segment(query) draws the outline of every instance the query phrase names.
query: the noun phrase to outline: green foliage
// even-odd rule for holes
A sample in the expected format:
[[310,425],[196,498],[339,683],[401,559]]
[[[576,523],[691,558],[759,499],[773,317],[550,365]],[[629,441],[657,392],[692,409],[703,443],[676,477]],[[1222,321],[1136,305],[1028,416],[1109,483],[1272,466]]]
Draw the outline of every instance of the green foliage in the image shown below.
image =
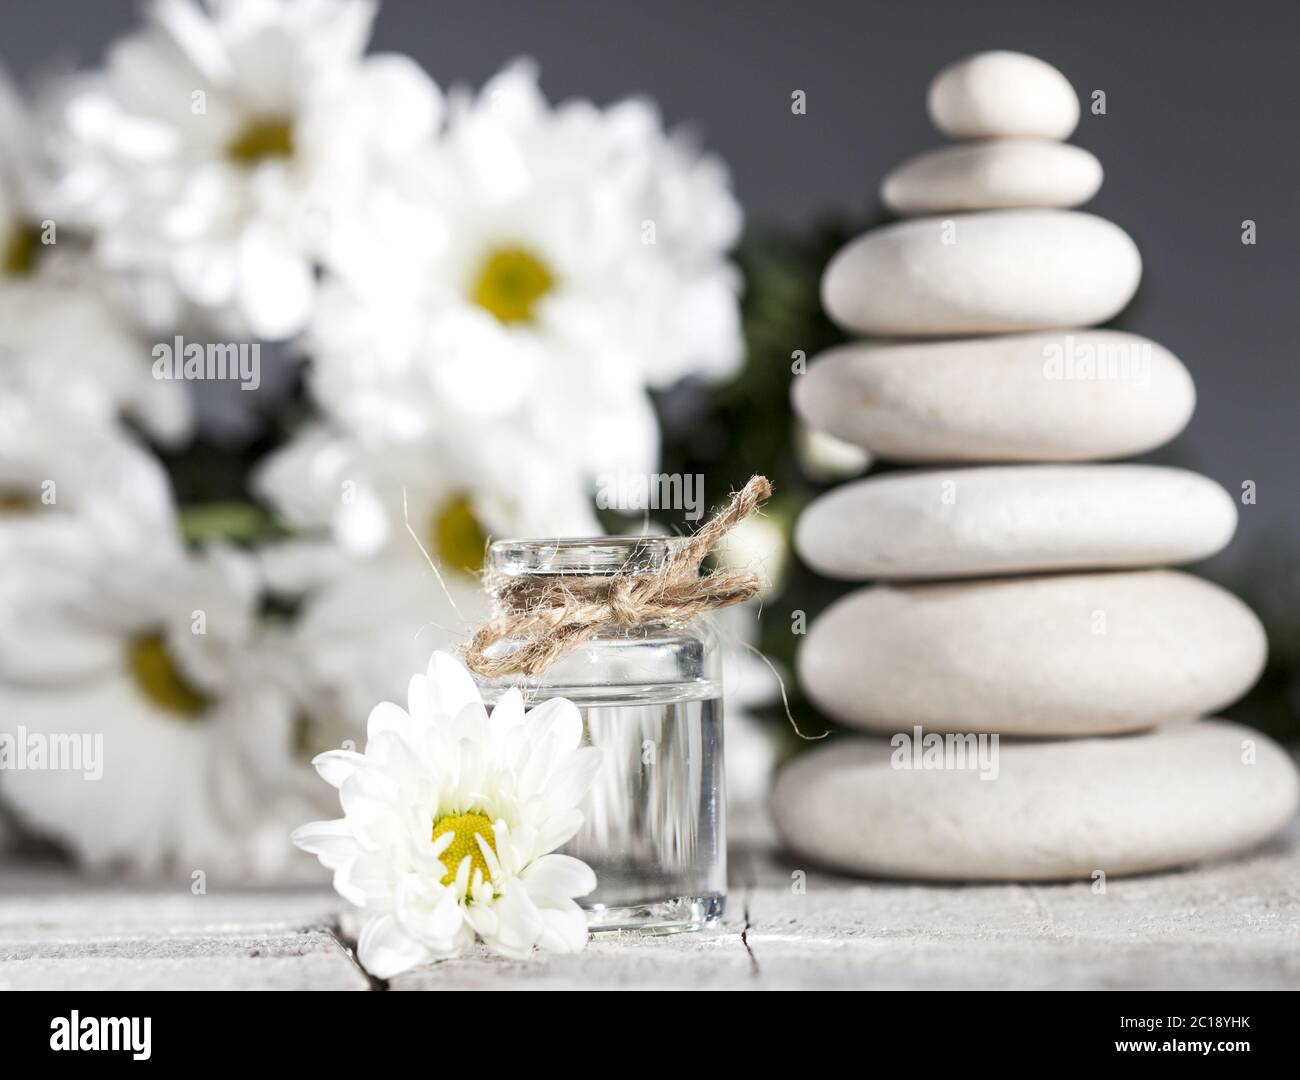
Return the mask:
[[202,503],[183,508],[180,513],[180,527],[183,538],[188,544],[199,545],[214,541],[223,541],[252,546],[283,537],[286,533],[263,508],[248,502],[227,501]]

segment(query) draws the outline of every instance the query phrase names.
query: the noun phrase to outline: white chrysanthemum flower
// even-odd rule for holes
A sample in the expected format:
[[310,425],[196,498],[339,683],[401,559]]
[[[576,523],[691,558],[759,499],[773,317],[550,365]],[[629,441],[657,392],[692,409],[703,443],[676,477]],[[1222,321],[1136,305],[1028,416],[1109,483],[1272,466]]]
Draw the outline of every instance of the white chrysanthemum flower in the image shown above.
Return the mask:
[[253,482],[255,490],[297,531],[325,531],[350,557],[402,559],[425,563],[421,544],[441,570],[476,574],[482,567],[489,536],[589,535],[599,531],[582,479],[557,467],[520,439],[503,430],[483,445],[468,445],[455,428],[443,430],[441,438],[391,445],[367,442],[318,424],[306,427],[258,466]]
[[83,252],[51,250],[38,258],[39,265],[21,274],[0,274],[0,378],[20,395],[34,399],[60,399],[60,413],[95,422],[126,416],[162,443],[175,444],[192,431],[194,413],[184,384],[153,378],[150,350],[114,296],[102,270]]
[[[39,133],[49,125],[48,109],[36,108],[19,88],[5,68],[0,64],[0,142],[6,150],[0,158],[0,265],[22,269],[30,264],[33,255],[32,244],[40,242],[39,227],[48,219],[57,218],[53,196],[54,180],[51,163]],[[50,105],[43,97],[41,103]]]
[[453,97],[445,130],[432,150],[390,174],[373,192],[368,220],[337,233],[329,256],[327,293],[308,334],[315,394],[327,412],[356,430],[418,439],[439,430],[449,417],[464,414],[526,434],[550,457],[590,475],[616,470],[650,471],[657,462],[658,429],[646,390],[670,385],[685,376],[721,378],[735,372],[743,355],[738,310],[739,275],[725,255],[738,236],[741,216],[721,164],[666,133],[653,107],[635,100],[604,109],[579,101],[552,108],[541,95],[532,66],[518,63],[491,80],[477,97]]
[[294,832],[293,842],[334,872],[335,889],[369,915],[357,945],[360,962],[376,977],[389,978],[416,965],[458,954],[478,936],[496,953],[523,959],[535,948],[560,953],[578,952],[587,942],[586,916],[574,900],[596,888],[595,875],[584,862],[556,852],[583,824],[581,804],[601,763],[598,749],[582,746],[582,721],[576,705],[556,698],[526,713],[518,691],[509,691],[489,714],[469,673],[447,654],[434,653],[426,674],[411,678],[407,710],[386,702],[371,711],[365,752],[332,751],[314,760],[320,775],[339,790],[344,818],[305,825]]
[[[92,551],[112,544],[123,551],[176,528],[168,478],[154,457],[123,435],[115,426],[90,422],[82,412],[47,393],[11,392],[12,381],[0,370],[0,560],[28,552],[38,557],[61,546]],[[4,581],[21,587],[19,573],[4,574]]]
[[439,93],[416,63],[402,56],[363,56],[376,6],[366,0],[152,0],[144,27],[112,46],[104,70],[83,78],[66,90],[63,113],[66,136],[54,143],[63,171],[60,193],[95,230],[98,253],[107,265],[135,280],[142,309],[159,324],[177,324],[190,306],[231,330],[274,340],[294,334],[306,324],[315,295],[314,264],[329,231],[342,227],[370,179],[429,138],[442,111]]
[[456,442],[407,444],[375,449],[321,426],[310,426],[273,455],[255,473],[254,488],[301,535],[262,554],[267,578],[278,592],[306,594],[291,633],[302,660],[313,705],[308,714],[328,739],[355,734],[374,701],[400,695],[409,675],[434,650],[460,644],[487,614],[487,598],[480,579],[489,539],[514,536],[589,535],[600,531],[581,483],[503,433],[473,453]]
[[287,681],[279,642],[255,618],[260,586],[249,557],[221,549],[190,556],[164,532],[142,536],[105,528],[84,536],[46,531],[39,548],[24,542],[5,552],[6,575],[0,589],[0,729],[14,739],[51,748],[74,740],[82,746],[82,768],[6,769],[0,776],[0,795],[25,825],[62,843],[86,866],[189,876],[201,870],[211,882],[277,878],[289,869],[284,832],[318,805],[316,793],[305,783],[296,749],[298,697]]
[[0,165],[0,380],[6,399],[58,400],[59,413],[48,420],[67,420],[69,427],[127,414],[159,440],[175,441],[190,431],[189,399],[181,386],[153,379],[149,353],[102,270],[94,264],[78,237],[62,227],[46,200],[51,181],[35,135],[40,121],[33,117],[4,73],[0,69],[0,143],[6,150]]
[[0,284],[23,277],[34,267],[42,245],[42,209],[35,206],[38,196],[40,165],[31,119],[18,91],[4,69],[0,66],[0,144],[5,145],[5,154],[0,159]]

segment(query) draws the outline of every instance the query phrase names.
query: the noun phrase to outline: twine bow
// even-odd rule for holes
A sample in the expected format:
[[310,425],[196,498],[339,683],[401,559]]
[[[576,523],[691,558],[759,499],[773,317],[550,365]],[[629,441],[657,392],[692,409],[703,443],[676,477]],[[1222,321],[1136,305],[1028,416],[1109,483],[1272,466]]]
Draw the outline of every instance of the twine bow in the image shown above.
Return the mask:
[[[705,556],[727,532],[752,514],[772,493],[768,479],[756,475],[732,498],[732,502],[678,547],[660,571],[652,574],[620,574],[593,576],[540,575],[504,578],[488,582],[498,612],[475,631],[465,649],[466,666],[480,677],[491,678],[516,673],[535,678],[580,644],[613,627],[631,628],[650,621],[681,619],[744,602],[757,594],[762,582],[756,574],[717,570],[700,577],[699,567]],[[498,656],[488,656],[489,650],[506,639],[523,643]]]

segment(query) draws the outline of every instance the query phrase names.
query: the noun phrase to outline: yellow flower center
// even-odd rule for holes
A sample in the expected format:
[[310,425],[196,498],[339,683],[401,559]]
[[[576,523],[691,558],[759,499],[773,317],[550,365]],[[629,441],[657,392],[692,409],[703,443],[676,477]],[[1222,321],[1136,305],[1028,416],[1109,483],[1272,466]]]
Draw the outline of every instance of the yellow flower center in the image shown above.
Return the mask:
[[281,118],[256,118],[249,121],[242,130],[235,135],[226,146],[226,153],[229,159],[241,165],[251,166],[271,157],[290,157],[294,150],[293,129],[289,121]]
[[24,276],[33,270],[42,245],[40,229],[33,225],[19,223],[13,226],[8,232],[0,246],[0,276],[13,277]]
[[22,491],[0,489],[0,518],[24,516],[34,513],[38,502],[28,494]]
[[432,841],[448,833],[454,834],[454,839],[439,858],[447,869],[441,884],[449,886],[455,881],[457,869],[467,854],[471,859],[469,879],[472,886],[475,870],[481,871],[484,880],[491,882],[491,876],[476,837],[481,836],[491,850],[496,854],[495,841],[492,823],[485,814],[474,812],[444,815],[433,821]]
[[470,574],[478,573],[483,568],[487,537],[474,514],[468,496],[462,494],[452,498],[435,513],[430,530],[433,549],[440,564]]
[[502,248],[491,251],[481,266],[471,289],[471,299],[504,323],[533,321],[537,302],[554,287],[554,278],[546,265],[530,252],[522,248]]
[[173,663],[160,634],[151,634],[139,638],[132,644],[129,657],[129,668],[139,689],[150,702],[165,710],[187,718],[196,718],[205,711],[209,704],[209,699],[186,680]]

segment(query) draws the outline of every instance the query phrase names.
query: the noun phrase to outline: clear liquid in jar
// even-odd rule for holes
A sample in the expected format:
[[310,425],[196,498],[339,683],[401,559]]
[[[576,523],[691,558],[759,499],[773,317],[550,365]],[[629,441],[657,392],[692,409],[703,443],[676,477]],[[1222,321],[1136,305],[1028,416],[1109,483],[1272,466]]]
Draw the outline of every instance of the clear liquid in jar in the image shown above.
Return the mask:
[[725,900],[725,795],[723,783],[723,706],[718,683],[698,682],[668,686],[621,687],[599,700],[577,700],[584,722],[584,743],[602,750],[602,765],[584,808],[585,825],[563,850],[589,864],[597,875],[597,890],[581,899],[592,930],[679,930],[699,928],[721,917]]

